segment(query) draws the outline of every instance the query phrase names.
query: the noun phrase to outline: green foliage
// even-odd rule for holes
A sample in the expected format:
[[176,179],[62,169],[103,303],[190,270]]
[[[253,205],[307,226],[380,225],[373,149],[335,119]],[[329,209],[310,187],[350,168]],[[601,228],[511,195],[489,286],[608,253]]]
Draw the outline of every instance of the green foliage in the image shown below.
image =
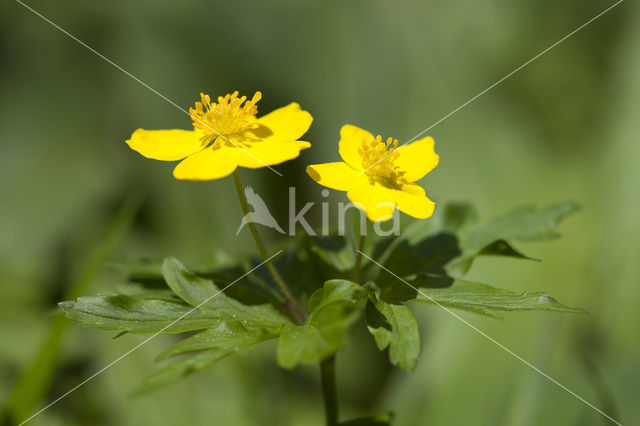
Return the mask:
[[204,314],[212,316],[220,320],[238,320],[245,324],[276,329],[288,322],[287,318],[278,312],[272,304],[254,305],[246,305],[228,296],[214,284],[212,280],[204,279],[188,271],[180,262],[173,258],[169,258],[164,261],[162,272],[168,285],[179,297],[192,306],[199,309]]
[[506,256],[527,259],[531,259],[513,247],[513,241],[520,241],[527,242],[548,240],[560,237],[556,229],[564,218],[579,210],[579,205],[571,200],[565,202],[553,204],[542,209],[537,209],[533,207],[523,207],[517,208],[506,214],[497,217],[487,222],[479,227],[469,235],[463,239],[461,245],[463,253],[455,262],[451,262],[447,268],[449,273],[459,276],[464,275],[470,268],[476,257],[484,255],[493,255]]
[[[467,204],[452,204],[444,207],[439,215],[428,221],[415,221],[407,227],[405,234],[395,237],[371,238],[369,251],[375,262],[362,261],[361,283],[349,281],[356,258],[353,242],[340,236],[302,238],[295,241],[295,255],[281,259],[277,265],[306,309],[306,320],[301,324],[290,320],[273,282],[263,270],[240,279],[256,262],[243,260],[197,274],[189,271],[176,259],[168,258],[163,262],[160,275],[147,265],[132,273],[132,282],[126,293],[85,297],[59,304],[67,316],[87,326],[133,333],[178,333],[198,331],[162,352],[156,359],[163,365],[144,381],[138,390],[146,391],[208,367],[233,354],[247,350],[261,342],[277,338],[277,361],[282,368],[291,369],[301,364],[316,363],[334,354],[345,342],[350,328],[357,323],[365,325],[380,350],[388,350],[390,363],[406,370],[414,369],[420,350],[420,335],[417,321],[406,303],[439,305],[448,309],[458,309],[497,318],[505,311],[548,311],[582,313],[581,309],[565,306],[543,291],[533,291],[520,294],[463,279],[475,259],[481,256],[500,256],[524,259],[531,259],[514,247],[513,242],[544,240],[557,237],[557,225],[563,218],[577,209],[575,203],[565,202],[542,209],[520,208],[470,230],[476,216],[475,210]],[[390,424],[390,417],[358,419],[344,424],[355,425]]]
[[196,354],[195,356],[184,358],[156,371],[147,377],[140,386],[136,389],[136,393],[142,393],[170,383],[178,379],[189,375],[195,372],[207,369],[217,362],[231,355],[232,351],[216,350],[209,350]]
[[573,313],[585,313],[582,309],[569,307],[560,303],[545,292],[539,291],[517,294],[507,290],[493,287],[485,284],[461,280],[456,280],[452,286],[444,289],[421,289],[414,302],[430,304],[438,304],[445,307],[459,309],[493,317],[502,318],[498,311],[551,311]]
[[[380,239],[376,243],[371,257],[377,261],[365,264],[363,276],[372,283],[375,290],[366,306],[367,327],[381,350],[389,348],[390,362],[405,369],[413,369],[420,343],[415,319],[404,303],[411,302],[440,305],[444,307],[463,310],[500,319],[503,311],[549,311],[573,313],[585,313],[581,309],[565,306],[543,291],[531,291],[518,294],[485,284],[466,281],[462,279],[476,258],[483,256],[499,256],[533,260],[515,248],[512,241],[542,241],[558,237],[557,227],[563,218],[578,210],[578,205],[570,200],[540,209],[530,207],[520,208],[489,221],[469,231],[476,218],[475,208],[467,204],[459,203],[444,206],[439,215],[428,221],[416,221],[407,227],[402,235]],[[333,257],[325,254],[323,259],[342,258],[337,255]],[[335,244],[341,252],[344,245]]]
[[206,329],[215,325],[220,321],[216,314],[208,314],[195,310],[181,300],[169,296],[162,298],[156,295],[138,294],[129,295],[123,294],[107,294],[89,297],[81,297],[74,301],[61,302],[59,305],[68,318],[78,321],[83,326],[145,334],[161,332],[166,333],[179,333],[189,331]]
[[372,294],[366,305],[366,319],[369,332],[373,335],[378,348],[382,350],[389,348],[389,357],[392,364],[397,365],[406,370],[412,370],[419,354],[420,348],[420,337],[417,321],[407,306],[390,304]]
[[223,321],[212,328],[187,338],[163,351],[156,359],[158,361],[179,355],[214,349],[219,350],[229,350],[236,351],[273,338],[278,334],[271,333],[263,329],[252,328],[246,327],[237,321]]
[[262,329],[246,327],[238,321],[222,321],[212,328],[185,339],[162,352],[155,360],[159,361],[186,354],[195,354],[195,356],[179,359],[161,368],[145,379],[137,391],[144,392],[155,388],[197,371],[205,369],[222,359],[233,354],[267,340],[274,339],[277,335]]
[[340,236],[314,236],[310,241],[310,249],[313,260],[319,270],[333,277],[350,273],[355,263],[355,254],[352,246],[349,245],[344,237]]
[[366,289],[353,282],[342,280],[330,280],[325,283],[323,287],[317,290],[309,299],[309,307],[311,312],[305,324],[301,325],[288,324],[282,331],[278,345],[278,362],[281,367],[289,369],[294,367],[300,363],[311,363],[316,362],[334,353],[341,345],[350,326],[357,320],[360,315],[366,293]]
[[500,239],[506,240],[537,241],[558,238],[557,226],[565,217],[576,212],[579,208],[578,204],[572,201],[566,201],[559,203],[553,204],[542,209],[538,209],[530,206],[518,208],[506,214],[489,221],[477,229],[464,241],[463,246],[471,248],[480,248]]

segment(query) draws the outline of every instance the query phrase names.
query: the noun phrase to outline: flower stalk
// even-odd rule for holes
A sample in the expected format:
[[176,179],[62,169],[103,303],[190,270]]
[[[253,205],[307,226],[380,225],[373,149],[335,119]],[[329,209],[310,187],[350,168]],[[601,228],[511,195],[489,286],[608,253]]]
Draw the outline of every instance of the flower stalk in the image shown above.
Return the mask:
[[326,426],[338,426],[338,401],[336,380],[335,361],[336,356],[334,354],[327,358],[322,360],[320,365],[321,375],[321,380],[325,410]]
[[357,250],[355,263],[354,268],[352,274],[352,281],[358,282],[360,273],[360,268],[362,260],[362,253],[364,249],[366,234],[361,234],[359,238],[358,250]]
[[[303,324],[306,319],[306,314],[292,294],[290,290],[271,261],[270,258],[253,222],[249,221],[248,224],[249,228],[260,254],[265,261],[266,265],[277,284],[287,300],[284,308],[294,322],[298,324]],[[235,187],[242,210],[246,216],[249,212],[249,207],[243,192],[243,188],[238,171],[236,170],[232,173],[234,178]]]
[[[336,378],[336,353],[321,361],[320,367],[321,373],[321,382],[323,394],[326,422],[326,426],[334,426],[338,425],[338,402]],[[361,262],[362,262],[362,252],[365,244],[366,234],[361,234],[359,238],[359,244],[354,267],[352,273],[352,281],[357,282],[359,278]]]

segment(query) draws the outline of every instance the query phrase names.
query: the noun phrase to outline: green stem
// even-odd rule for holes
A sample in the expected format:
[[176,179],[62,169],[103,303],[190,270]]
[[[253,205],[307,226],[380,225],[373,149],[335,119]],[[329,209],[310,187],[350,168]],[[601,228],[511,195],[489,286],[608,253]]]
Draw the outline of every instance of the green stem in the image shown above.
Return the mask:
[[[285,296],[288,302],[285,308],[295,322],[302,325],[306,319],[306,315],[294,297],[269,258],[270,258],[253,222],[249,221],[248,223],[251,233],[261,255],[264,260],[271,274],[282,292]],[[243,193],[243,187],[237,169],[233,174],[235,186],[242,210],[246,216],[249,212],[249,208],[245,197]]]
[[321,372],[321,380],[324,402],[326,421],[326,426],[338,426],[338,402],[336,381],[335,360],[335,354],[321,362],[320,366]]
[[361,234],[359,238],[359,242],[358,251],[357,250],[355,265],[352,274],[352,280],[357,283],[359,279],[360,268],[362,260],[362,252],[364,249],[366,234]]
[[[336,379],[336,370],[335,365],[336,355],[335,353],[321,362],[320,366],[321,374],[321,380],[323,395],[326,420],[326,426],[338,426],[338,401]],[[352,273],[352,277],[353,281],[357,282],[359,278],[360,267],[362,260],[362,252],[364,248],[366,234],[361,234],[359,238],[359,244],[354,267]]]

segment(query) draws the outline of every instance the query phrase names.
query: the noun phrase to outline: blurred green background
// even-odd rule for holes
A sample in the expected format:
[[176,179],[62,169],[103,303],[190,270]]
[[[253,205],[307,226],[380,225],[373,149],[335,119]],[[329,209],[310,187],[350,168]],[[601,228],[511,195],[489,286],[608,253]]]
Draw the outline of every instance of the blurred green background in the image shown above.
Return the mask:
[[[588,316],[536,313],[507,314],[505,322],[462,314],[469,321],[589,401],[628,425],[640,419],[639,264],[640,234],[638,185],[640,181],[640,6],[629,0],[430,131],[435,139],[441,165],[421,182],[435,201],[471,200],[485,218],[524,203],[541,205],[572,197],[584,210],[561,226],[562,240],[522,247],[543,263],[483,259],[474,266],[471,277],[514,291],[545,289],[565,304],[586,308]],[[243,178],[286,214],[287,186],[297,186],[299,203],[320,199],[320,188],[303,173],[306,164],[337,160],[338,129],[344,122],[407,140],[613,3],[591,0],[322,1],[244,1],[148,0],[103,2],[31,0],[28,4],[184,108],[191,106],[201,90],[211,94],[263,92],[262,113],[296,100],[316,118],[305,139],[314,145],[296,160],[277,167],[283,178],[265,170],[242,170]],[[17,376],[35,357],[69,283],[76,280],[108,230],[114,214],[133,189],[143,194],[143,204],[133,226],[113,249],[86,293],[117,290],[123,275],[109,265],[128,259],[173,255],[193,266],[208,265],[218,247],[235,254],[252,252],[248,231],[235,238],[240,215],[230,179],[201,183],[177,181],[171,177],[172,164],[145,160],[123,142],[137,128],[191,128],[188,117],[12,0],[0,3],[0,386],[0,401],[5,403]],[[414,309],[422,325],[423,350],[415,373],[388,368],[370,340],[357,335],[337,359],[344,418],[389,410],[396,411],[397,425],[611,425],[600,415],[440,309]],[[30,422],[35,425],[321,425],[322,417],[317,368],[309,367],[286,372],[276,368],[273,344],[223,362],[208,372],[143,397],[132,398],[129,393],[152,368],[152,357],[174,340],[161,335]],[[131,334],[113,341],[113,333],[82,329],[73,323],[63,340],[61,360],[46,400],[51,401],[144,339]]]

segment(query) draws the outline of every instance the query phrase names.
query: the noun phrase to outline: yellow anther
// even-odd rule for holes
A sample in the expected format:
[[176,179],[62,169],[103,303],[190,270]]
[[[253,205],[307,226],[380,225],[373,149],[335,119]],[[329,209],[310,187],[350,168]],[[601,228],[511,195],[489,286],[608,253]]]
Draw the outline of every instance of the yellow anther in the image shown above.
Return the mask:
[[362,158],[362,165],[367,175],[373,178],[390,178],[394,177],[396,166],[395,168],[394,162],[399,156],[397,149],[399,143],[397,139],[387,138],[386,142],[383,143],[382,136],[378,135],[375,140],[364,140],[361,146],[358,150]]
[[257,103],[262,97],[261,92],[256,92],[251,100],[247,101],[246,95],[238,98],[239,92],[235,92],[217,98],[217,103],[211,103],[211,97],[203,93],[200,94],[201,101],[195,103],[195,108],[190,108],[189,112],[193,121],[194,128],[201,131],[203,140],[209,142],[219,136],[225,137],[229,135],[241,132],[245,130],[257,127],[255,115],[257,114]]

